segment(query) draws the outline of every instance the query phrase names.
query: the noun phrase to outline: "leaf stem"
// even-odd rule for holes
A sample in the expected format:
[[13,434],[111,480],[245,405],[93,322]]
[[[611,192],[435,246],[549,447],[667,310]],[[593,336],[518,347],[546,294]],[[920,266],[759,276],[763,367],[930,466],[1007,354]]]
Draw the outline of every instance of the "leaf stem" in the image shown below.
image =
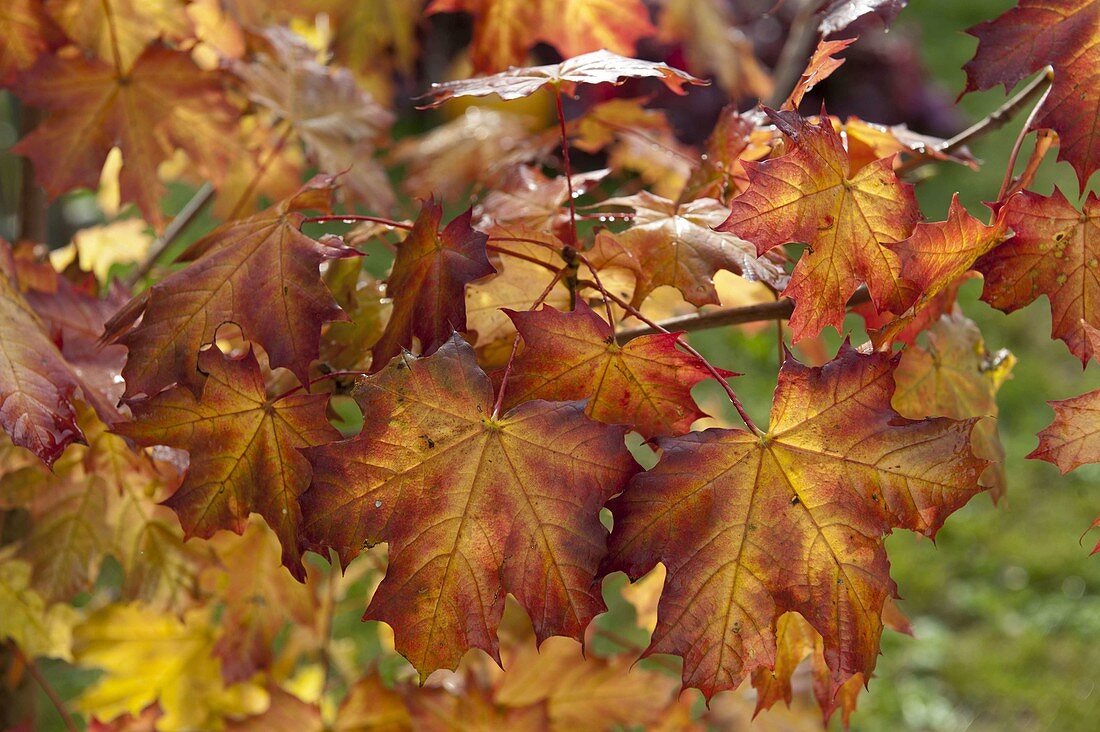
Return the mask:
[[105,17],[108,30],[112,55],[117,74],[121,77],[124,71],[122,65],[120,48],[114,14],[110,0],[101,0],[101,4]]
[[1042,74],[1028,86],[1042,89],[1042,94],[1038,99],[1024,123],[1014,143],[998,195],[996,200],[1001,202],[1012,184],[1015,166],[1024,141],[1052,88],[1053,68],[1047,65]]
[[204,182],[184,207],[165,229],[164,233],[153,242],[147,255],[141,264],[123,280],[126,287],[131,288],[147,276],[157,261],[181,233],[203,209],[212,198],[214,191],[213,186],[208,182]]
[[259,164],[254,174],[227,217],[227,220],[235,220],[247,202],[266,173],[272,163],[286,145],[294,128],[285,120],[279,123],[285,125],[285,129],[280,135],[275,144]]
[[495,252],[499,254],[516,258],[547,269],[556,273],[561,270],[552,264],[538,259],[532,256],[518,252],[513,251],[506,248],[487,244],[486,247],[487,251]]
[[65,706],[64,702],[57,692],[17,644],[11,641],[10,646],[15,656],[26,669],[28,673],[41,688],[60,716],[66,729],[72,732],[77,732],[79,728]]
[[[621,344],[637,337],[667,331],[692,332],[727,326],[789,318],[794,308],[794,302],[788,298],[781,298],[775,301],[740,307],[718,309],[707,312],[694,313],[667,319],[645,327],[633,328],[619,332],[616,337]],[[860,286],[848,300],[847,307],[851,308],[870,301],[870,297],[866,287]]]
[[[507,383],[517,354],[521,336],[517,329],[509,357],[504,370],[493,409],[491,419],[497,420],[502,409]],[[542,303],[569,269],[568,265],[557,271],[555,276],[527,310],[534,310]]]
[[[746,426],[754,434],[761,437],[764,433],[755,424],[744,408],[736,394],[725,378],[707,359],[688,343],[681,333],[676,333],[676,342],[688,353],[698,358],[704,367],[723,389]],[[672,334],[666,328],[642,314],[639,310],[626,301],[619,298],[596,283],[593,283],[603,296],[613,301],[636,318],[644,322],[659,333]]]
[[578,239],[574,191],[572,181],[572,171],[569,150],[569,144],[560,86],[555,85],[555,101],[560,133],[564,172],[566,177],[571,228],[570,233],[572,239],[565,244],[576,247]]

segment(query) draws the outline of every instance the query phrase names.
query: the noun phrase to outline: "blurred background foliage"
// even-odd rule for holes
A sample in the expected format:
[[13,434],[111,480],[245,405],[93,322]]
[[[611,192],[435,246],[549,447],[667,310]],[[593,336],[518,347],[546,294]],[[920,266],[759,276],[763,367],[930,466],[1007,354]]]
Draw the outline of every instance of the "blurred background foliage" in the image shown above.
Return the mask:
[[[934,544],[910,534],[893,535],[888,542],[893,574],[904,600],[899,605],[912,621],[914,638],[886,630],[878,669],[851,722],[852,730],[1059,730],[1093,732],[1100,723],[1100,693],[1095,670],[1100,653],[1100,557],[1087,556],[1095,537],[1078,538],[1100,510],[1100,465],[1085,466],[1062,478],[1053,465],[1024,459],[1037,443],[1035,435],[1053,416],[1045,401],[1070,397],[1100,386],[1096,364],[1083,371],[1061,342],[1050,340],[1050,310],[1045,298],[1008,317],[979,301],[980,281],[971,281],[960,291],[961,308],[979,325],[989,349],[1009,348],[1020,360],[999,395],[1001,436],[1007,452],[1008,492],[998,507],[982,495],[949,520]],[[1013,6],[1013,0],[912,0],[888,33],[868,27],[848,64],[816,92],[827,100],[830,112],[886,123],[905,122],[917,132],[948,136],[999,106],[1006,99],[1000,90],[966,95],[955,108],[951,103],[964,86],[963,64],[972,57],[977,41],[962,31]],[[979,172],[946,163],[928,168],[916,191],[927,220],[943,219],[954,191],[975,216],[987,216],[981,202],[995,198],[1021,119],[971,145],[972,152],[985,163]],[[692,340],[715,362],[745,373],[734,384],[755,420],[765,424],[776,374],[775,329],[769,325],[726,329],[695,335]],[[644,647],[646,636],[636,625],[633,608],[622,599],[623,577],[616,576],[604,588],[612,611],[597,622],[608,632],[595,641],[595,652]],[[385,675],[398,674],[403,661],[386,653],[385,628],[359,622],[359,600],[336,617],[336,632],[360,647],[360,658],[378,660]],[[99,222],[93,195],[75,193],[52,205],[45,238],[54,246],[65,244],[74,229]],[[20,182],[18,158],[0,153],[0,235],[13,236]],[[1073,200],[1077,189],[1073,171],[1050,155],[1032,188],[1047,195],[1056,184]],[[57,663],[46,665],[62,697],[73,698],[92,678]],[[19,112],[10,96],[0,94],[0,151],[19,138]],[[710,127],[693,125],[709,113],[699,110],[678,125],[684,139],[702,138]],[[181,248],[215,223],[208,213],[198,217],[175,245]],[[398,129],[410,133],[424,129],[432,121],[407,107]],[[165,207],[177,211],[190,197],[193,190],[178,186]],[[853,316],[847,324],[856,343],[862,341],[861,321]],[[709,406],[717,403],[703,384],[698,395]],[[697,104],[715,114],[719,105],[701,97]],[[53,717],[43,697],[40,720]],[[890,59],[889,69],[875,62],[878,56]],[[827,347],[835,351],[840,339],[833,337]]]

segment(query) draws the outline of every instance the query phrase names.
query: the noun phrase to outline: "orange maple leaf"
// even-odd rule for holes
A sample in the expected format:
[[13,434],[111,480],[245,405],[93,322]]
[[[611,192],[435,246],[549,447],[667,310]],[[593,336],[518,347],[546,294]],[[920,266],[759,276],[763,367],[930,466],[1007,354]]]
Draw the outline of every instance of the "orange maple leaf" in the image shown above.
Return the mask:
[[220,73],[200,70],[187,54],[155,43],[147,47],[125,73],[99,59],[43,55],[35,65],[18,78],[13,91],[27,103],[50,111],[48,118],[12,149],[33,161],[37,180],[54,197],[78,187],[96,188],[108,153],[116,146],[121,150],[123,161],[119,182],[122,200],[136,202],[145,219],[159,228],[165,221],[159,202],[165,190],[157,175],[157,167],[181,148],[203,176],[218,184],[234,157],[227,140],[233,140],[237,110],[227,102]]
[[[699,358],[675,349],[678,334],[666,333],[639,337],[622,346],[615,343],[613,328],[581,301],[573,312],[562,312],[546,306],[537,311],[505,311],[523,337],[525,349],[515,362],[505,390],[505,405],[512,406],[533,399],[560,400],[588,399],[584,413],[599,422],[630,425],[645,437],[681,434],[690,430],[692,422],[707,415],[697,407],[691,395],[692,387],[711,376]],[[735,376],[733,372],[720,370],[723,376]]]
[[1083,192],[1091,175],[1100,165],[1100,123],[1096,111],[1100,104],[1100,76],[1095,72],[1100,63],[1100,4],[1092,0],[1020,0],[1017,7],[1010,9],[996,19],[979,24],[966,31],[979,39],[979,45],[974,58],[964,66],[968,79],[965,92],[988,89],[1002,83],[1007,91],[1023,78],[1049,65],[1054,69],[1053,85],[1032,125],[1032,129],[1051,128],[1059,135],[1059,160],[1067,160],[1076,171]]
[[606,532],[599,520],[600,509],[610,496],[621,491],[637,467],[623,443],[626,427],[602,425],[586,417],[580,402],[527,402],[499,417],[493,416],[493,393],[489,379],[477,365],[472,348],[455,335],[431,356],[419,360],[405,354],[377,374],[361,379],[356,394],[366,419],[361,433],[352,439],[304,451],[313,466],[313,482],[301,498],[308,547],[336,549],[345,567],[366,546],[389,542],[389,567],[363,618],[385,621],[394,629],[396,647],[424,677],[438,668],[453,668],[466,650],[479,647],[499,662],[497,632],[508,592],[529,612],[539,641],[556,634],[579,638],[588,622],[605,607],[594,575],[605,552]]
[[493,72],[524,64],[529,50],[540,40],[555,46],[564,58],[606,48],[615,53],[631,55],[639,39],[653,35],[656,31],[649,18],[649,11],[641,0],[433,0],[425,13],[455,12],[466,11],[476,18],[471,56],[476,72]]
[[933,536],[946,518],[979,491],[978,479],[987,462],[971,455],[970,436],[975,420],[930,419],[915,421],[902,418],[890,407],[895,359],[886,354],[862,355],[845,345],[836,359],[820,368],[807,368],[789,357],[780,372],[769,433],[758,436],[742,430],[715,429],[657,441],[664,454],[654,469],[636,476],[626,491],[608,504],[615,518],[606,570],[622,570],[636,580],[662,561],[668,570],[656,628],[647,653],[673,653],[684,657],[683,683],[700,688],[706,696],[737,686],[747,673],[776,664],[776,622],[783,611],[798,611],[822,637],[834,693],[857,673],[869,679],[878,655],[884,602],[897,591],[889,576],[884,536],[899,527]]
[[200,398],[182,386],[163,392],[150,399],[131,402],[135,421],[118,424],[114,430],[144,446],[165,445],[189,451],[189,468],[180,488],[164,503],[176,511],[187,536],[211,537],[219,528],[244,533],[250,513],[260,513],[280,538],[283,562],[296,578],[303,579],[299,534],[302,515],[297,499],[309,482],[309,464],[296,450],[330,442],[340,437],[324,416],[328,395],[295,394],[273,401],[267,396],[260,368],[251,349],[240,360],[225,357],[214,347],[201,353],[198,366],[208,375]]
[[783,294],[795,300],[795,309],[790,321],[793,341],[817,335],[825,326],[841,327],[847,300],[861,282],[865,282],[877,309],[895,312],[907,303],[897,255],[887,245],[906,239],[921,216],[910,185],[899,182],[892,169],[892,157],[880,159],[852,173],[842,140],[826,118],[815,125],[791,113],[771,113],[775,122],[795,144],[792,153],[760,163],[744,162],[750,181],[749,188],[731,202],[731,214],[718,230],[730,232],[755,243],[760,254],[788,242],[801,242],[810,246],[799,261]]
[[223,224],[191,246],[180,258],[192,264],[158,282],[124,307],[107,324],[104,338],[126,345],[130,352],[123,372],[126,382],[125,396],[154,395],[175,382],[198,392],[203,380],[196,364],[200,347],[213,341],[220,326],[231,321],[241,327],[244,337],[257,343],[267,351],[272,367],[288,367],[303,384],[307,381],[309,364],[318,357],[321,323],[346,318],[319,277],[319,264],[325,260],[358,255],[334,236],[317,241],[299,231],[307,210],[328,210],[332,198],[333,178],[319,175],[293,196],[249,218]]

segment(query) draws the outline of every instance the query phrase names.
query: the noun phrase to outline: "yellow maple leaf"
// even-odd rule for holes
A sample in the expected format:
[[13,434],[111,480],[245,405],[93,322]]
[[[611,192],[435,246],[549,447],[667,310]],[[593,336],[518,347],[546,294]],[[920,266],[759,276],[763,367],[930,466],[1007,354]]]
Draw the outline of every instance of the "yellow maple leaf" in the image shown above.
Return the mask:
[[71,660],[72,629],[79,617],[77,611],[68,605],[56,604],[48,608],[40,595],[30,588],[31,566],[28,562],[16,559],[0,559],[0,639],[9,638],[29,657],[48,656]]
[[117,264],[140,262],[146,255],[153,240],[144,221],[137,219],[124,219],[100,226],[88,227],[77,232],[70,244],[51,252],[50,259],[55,268],[62,270],[76,258],[82,270],[91,270],[99,281],[106,281],[111,267]]
[[176,615],[156,613],[138,604],[124,605],[115,604],[99,610],[75,631],[74,652],[77,662],[84,666],[101,668],[106,672],[98,683],[86,691],[79,700],[80,710],[108,721],[127,713],[137,716],[148,705],[158,701],[163,714],[157,721],[156,728],[162,732],[181,730],[215,730],[223,728],[225,717],[240,717],[264,712],[269,702],[269,695],[261,686],[248,682],[226,686],[223,682],[219,662],[213,655],[216,634],[208,610],[195,610],[187,613],[181,621]]

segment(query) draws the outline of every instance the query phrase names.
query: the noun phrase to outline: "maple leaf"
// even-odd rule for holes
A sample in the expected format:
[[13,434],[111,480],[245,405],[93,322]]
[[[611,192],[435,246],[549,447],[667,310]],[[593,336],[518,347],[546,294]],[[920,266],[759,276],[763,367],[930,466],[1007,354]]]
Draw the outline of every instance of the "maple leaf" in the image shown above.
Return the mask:
[[705,85],[706,82],[662,62],[651,62],[627,57],[605,50],[600,50],[568,58],[560,64],[514,68],[488,76],[433,84],[427,96],[433,97],[427,107],[435,107],[454,97],[498,95],[503,101],[527,97],[545,86],[550,85],[569,95],[573,94],[578,84],[606,84],[621,85],[629,78],[657,78],[672,92],[683,96],[685,85]]
[[420,213],[407,237],[399,244],[396,258],[386,286],[387,296],[393,299],[393,310],[384,332],[372,350],[372,371],[379,371],[404,349],[411,349],[416,338],[422,354],[430,354],[446,341],[452,332],[466,330],[465,288],[468,283],[496,272],[487,257],[485,246],[488,236],[471,228],[472,211],[468,210],[439,230],[443,206],[433,198],[422,204]]
[[165,503],[178,514],[187,536],[211,537],[219,528],[243,533],[251,512],[259,513],[275,531],[283,547],[283,562],[297,579],[304,579],[300,550],[299,527],[303,518],[296,499],[309,482],[309,465],[296,449],[323,444],[339,438],[339,433],[325,420],[326,395],[294,394],[272,402],[267,396],[260,368],[251,349],[240,360],[226,357],[214,347],[200,353],[199,368],[208,375],[199,398],[182,386],[131,404],[135,420],[117,425],[115,431],[145,446],[166,445],[187,451],[191,460],[182,485]]
[[723,90],[733,99],[749,96],[760,98],[767,98],[773,90],[773,81],[755,56],[752,40],[738,25],[731,6],[723,0],[662,0],[657,39],[664,43],[682,42],[690,68],[713,72]]
[[817,335],[826,325],[841,328],[847,300],[861,281],[866,283],[877,310],[896,310],[905,300],[904,284],[900,281],[898,257],[887,245],[908,238],[920,215],[911,187],[898,181],[892,170],[892,158],[883,158],[851,174],[843,142],[826,119],[816,125],[791,114],[773,113],[773,118],[795,144],[792,153],[760,163],[744,162],[750,181],[749,188],[732,201],[730,217],[718,228],[754,242],[760,254],[788,242],[803,242],[810,246],[800,259],[783,294],[796,302],[790,321],[793,341]]
[[657,287],[666,285],[677,288],[688,302],[698,306],[720,302],[712,280],[717,271],[723,269],[777,286],[786,279],[782,269],[766,258],[758,257],[754,245],[735,235],[713,230],[728,216],[728,208],[715,199],[702,198],[680,204],[645,191],[632,196],[608,199],[602,205],[628,206],[635,211],[632,227],[621,233],[600,232],[589,258],[597,268],[624,268],[632,271],[636,279],[631,303],[637,308]]
[[[525,310],[532,307],[555,275],[555,270],[565,266],[560,253],[565,245],[555,237],[534,231],[508,229],[508,235],[535,241],[543,241],[555,248],[540,246],[531,242],[494,240],[494,247],[520,256],[510,256],[494,252],[499,261],[494,263],[498,273],[492,277],[470,285],[466,289],[467,322],[470,334],[475,334],[479,361],[483,367],[503,367],[510,356],[516,330],[505,310]],[[568,287],[559,280],[542,301],[561,310],[568,309],[572,300]],[[545,266],[534,263],[542,262]]]
[[904,317],[899,318],[873,336],[876,345],[889,341],[916,318],[921,311],[938,303],[942,293],[955,289],[959,280],[971,269],[979,258],[1002,243],[1009,234],[1002,211],[993,224],[988,226],[969,214],[959,201],[957,192],[952,199],[947,220],[942,222],[918,223],[910,237],[887,246],[899,256],[901,276],[905,282],[902,289],[908,289],[898,308],[905,310]]
[[[268,732],[272,730],[294,730],[294,732],[324,732],[330,728],[324,724],[319,706],[315,703],[311,704],[286,691],[276,687],[270,690],[270,705],[262,714],[242,720],[230,720],[226,725],[226,730],[233,732]],[[383,727],[373,728],[367,727],[360,730],[378,730],[384,732],[388,729]],[[337,732],[342,728],[336,726]],[[400,732],[394,729],[389,732]]]
[[606,147],[609,167],[615,170],[635,170],[650,186],[655,194],[668,198],[679,197],[690,175],[693,163],[701,157],[696,151],[680,142],[676,137],[664,111],[645,108],[641,99],[613,99],[590,109],[581,117],[570,124],[576,136],[574,147],[592,154]]
[[[657,334],[639,337],[621,346],[615,343],[613,328],[581,301],[573,312],[562,312],[549,307],[527,312],[506,311],[524,340],[524,350],[515,361],[505,389],[505,403],[509,408],[531,399],[562,400],[588,399],[584,412],[591,418],[604,423],[630,425],[646,438],[686,433],[694,420],[707,415],[696,406],[690,392],[695,385],[711,376],[699,358],[675,349],[679,334]],[[733,372],[719,370],[723,376],[735,376]]]
[[333,729],[337,732],[360,732],[364,730],[373,730],[399,732],[412,729],[412,722],[403,698],[397,691],[387,687],[375,672],[360,679],[352,686],[339,709]]
[[85,51],[116,65],[120,73],[130,69],[149,43],[159,38],[176,41],[193,36],[192,28],[185,13],[183,0],[99,0],[95,3],[84,0],[45,0],[45,6],[48,13],[73,41]]
[[980,491],[977,481],[987,462],[971,455],[970,433],[976,420],[905,420],[890,407],[895,359],[885,354],[862,355],[845,345],[835,360],[819,368],[808,368],[788,357],[779,375],[769,433],[760,437],[741,430],[715,429],[657,441],[664,453],[656,467],[635,477],[626,491],[608,504],[616,520],[605,567],[638,579],[661,561],[668,571],[656,629],[647,653],[671,652],[684,657],[684,684],[700,688],[708,698],[718,691],[736,687],[747,673],[775,666],[777,618],[785,611],[800,612],[822,636],[833,692],[857,673],[869,678],[877,658],[883,605],[897,591],[889,575],[883,537],[895,528],[906,528],[933,536],[947,516]]
[[606,533],[599,521],[599,509],[610,496],[620,491],[637,467],[622,443],[625,427],[600,425],[584,416],[582,403],[526,402],[501,417],[492,417],[493,395],[490,381],[477,365],[472,348],[455,335],[433,355],[422,359],[399,357],[384,371],[361,380],[356,393],[366,419],[360,435],[349,440],[303,451],[313,465],[313,482],[301,499],[309,547],[337,549],[344,567],[367,545],[389,542],[389,568],[363,617],[387,622],[394,630],[397,650],[424,676],[439,667],[453,668],[466,649],[481,648],[499,662],[496,631],[508,592],[529,612],[540,640],[557,633],[577,637],[604,605],[593,579],[604,550]]
[[138,263],[144,260],[153,241],[153,237],[148,233],[146,224],[139,219],[122,219],[100,226],[87,227],[75,233],[69,245],[51,251],[50,260],[56,269],[63,270],[74,261],[78,262],[80,269],[93,272],[99,282],[108,282],[112,268],[116,265]]
[[1007,91],[1023,78],[1049,65],[1054,67],[1053,84],[1032,123],[1032,129],[1051,128],[1059,135],[1059,159],[1068,161],[1076,172],[1083,192],[1091,175],[1100,165],[1100,126],[1095,112],[1100,104],[1100,77],[1095,73],[1100,61],[1100,6],[1092,0],[1019,0],[1018,5],[994,20],[981,23],[966,31],[979,39],[979,45],[974,58],[963,67],[968,76],[965,92],[988,89],[1002,83]]
[[789,706],[793,696],[792,677],[797,668],[807,657],[811,657],[811,670],[812,688],[826,724],[837,709],[842,709],[842,723],[847,728],[850,716],[855,709],[857,698],[865,682],[862,672],[855,674],[834,693],[830,672],[825,662],[822,638],[800,614],[788,612],[783,614],[776,623],[777,649],[774,669],[758,668],[752,673],[752,684],[757,691],[756,714],[770,708],[781,699]]
[[216,533],[210,541],[220,561],[218,566],[205,570],[201,580],[203,588],[224,603],[225,608],[220,620],[221,631],[213,652],[221,660],[223,680],[229,684],[247,680],[257,671],[269,668],[274,658],[274,640],[289,622],[306,629],[312,626],[318,610],[308,587],[294,580],[281,566],[279,539],[262,520],[253,514],[241,536],[225,532]]
[[562,238],[570,225],[568,212],[564,207],[572,190],[574,196],[581,196],[611,172],[606,169],[574,174],[568,182],[564,176],[548,178],[538,168],[527,165],[518,165],[505,176],[499,185],[488,191],[483,199],[474,209],[478,228],[493,234],[494,230],[506,235],[517,236],[514,230],[519,229],[528,232],[553,232]]
[[297,36],[287,29],[272,26],[261,35],[261,50],[252,62],[237,62],[232,66],[234,73],[244,81],[249,98],[272,111],[291,126],[323,173],[338,174],[350,168],[341,178],[355,198],[374,210],[387,210],[395,203],[384,170],[374,158],[374,145],[384,139],[395,117],[359,86],[349,70],[324,66],[316,62],[314,52]]
[[371,361],[370,350],[382,335],[392,309],[392,303],[386,298],[384,285],[362,269],[362,261],[357,258],[331,261],[323,276],[327,287],[332,291],[339,305],[347,314],[350,320],[330,323],[322,335],[320,350],[321,361],[336,370],[367,370]]
[[1060,338],[1084,365],[1097,354],[1085,325],[1100,327],[1100,200],[1094,193],[1086,199],[1083,212],[1079,212],[1057,188],[1049,198],[1025,190],[1011,197],[1000,212],[1006,226],[1014,232],[1014,236],[979,260],[974,267],[986,278],[982,299],[997,309],[1010,313],[1032,302],[1042,293],[1049,297],[1052,317],[1052,337]]
[[[9,280],[0,265],[0,319],[5,325],[0,331],[0,424],[15,444],[28,449],[50,466],[54,463],[70,443],[85,439],[77,424],[73,399],[78,392],[88,399],[93,396],[44,330],[42,322]],[[6,249],[5,243],[0,240],[0,249]]]
[[884,26],[889,26],[899,13],[907,5],[907,0],[829,0],[817,11],[821,18],[819,25],[819,30],[824,37],[843,30],[853,23],[866,15],[873,14],[879,18]]
[[537,648],[530,642],[517,644],[505,665],[506,670],[494,692],[495,703],[508,707],[524,707],[546,702],[550,723],[549,728],[557,732],[582,729],[598,719],[602,728],[637,727],[648,729],[659,721],[663,711],[673,703],[679,689],[674,679],[658,673],[637,668],[632,657],[620,656],[607,660],[584,654],[576,641],[566,638],[549,638]]
[[940,416],[955,419],[981,417],[970,436],[974,454],[990,461],[980,480],[981,485],[990,489],[994,501],[1005,493],[1005,452],[997,433],[997,391],[1010,376],[1017,359],[1006,349],[989,352],[976,325],[959,311],[938,317],[927,331],[927,347],[913,346],[906,349],[894,376],[897,386],[891,405],[903,416],[912,419]]
[[1047,461],[1057,466],[1063,475],[1084,464],[1100,462],[1100,389],[1076,397],[1048,402],[1055,412],[1054,421],[1039,433],[1039,445],[1026,457]]
[[48,605],[30,585],[32,570],[30,564],[22,560],[3,556],[0,560],[0,638],[12,640],[29,659],[44,656],[71,660],[72,630],[80,617],[76,609],[64,604]]
[[164,189],[157,176],[157,166],[181,148],[202,175],[218,184],[235,156],[225,141],[232,139],[237,112],[226,100],[221,76],[216,72],[200,70],[186,53],[153,43],[138,56],[130,69],[124,72],[99,59],[45,55],[18,79],[12,90],[25,102],[52,112],[43,122],[12,149],[33,160],[37,181],[54,197],[78,187],[96,189],[107,154],[117,145],[123,157],[119,186],[123,200],[136,202],[145,219],[159,229],[165,220],[159,205]]
[[622,54],[631,54],[639,38],[653,35],[655,30],[649,18],[649,12],[642,0],[466,0],[433,0],[426,10],[427,14],[465,11],[475,16],[475,25],[471,56],[476,72],[491,72],[522,64],[526,58],[528,50],[540,40],[555,46],[564,58],[603,49]]
[[804,97],[808,93],[819,83],[833,74],[846,60],[835,56],[859,39],[857,37],[833,41],[821,40],[811,56],[804,70],[783,105],[784,110],[797,110]]
[[[232,322],[241,327],[245,337],[263,346],[273,367],[288,367],[302,383],[308,382],[308,366],[318,357],[321,323],[345,318],[321,280],[318,270],[321,261],[358,255],[332,236],[316,241],[299,231],[307,209],[328,210],[332,194],[332,178],[318,175],[293,196],[250,218],[224,223],[191,246],[180,258],[191,265],[168,276],[133,300],[107,323],[104,338],[125,345],[130,353],[123,372],[126,382],[125,397],[141,394],[152,396],[175,382],[197,392],[203,380],[197,368],[198,350],[212,341],[221,325]],[[140,315],[142,321],[131,328]]]
[[32,66],[39,56],[63,44],[63,35],[47,14],[40,0],[7,0],[0,9],[0,37],[4,38],[4,42],[0,47],[0,85],[7,85],[22,71]]
[[213,654],[215,635],[208,610],[190,610],[181,620],[172,614],[156,613],[137,604],[107,606],[93,613],[74,633],[74,655],[81,666],[103,669],[104,675],[81,695],[78,705],[85,712],[107,720],[126,714],[138,716],[155,701],[163,713],[156,721],[156,729],[165,732],[220,728],[223,716],[257,714],[265,709],[269,700],[268,694],[255,683],[226,685],[222,682],[219,662]]
[[470,186],[494,189],[504,181],[516,165],[540,160],[560,144],[556,129],[537,134],[531,131],[531,120],[522,116],[474,106],[467,109],[461,116],[434,129],[422,136],[399,141],[391,153],[391,161],[405,166],[405,176],[401,188],[412,197],[440,196],[445,201],[467,195]]

